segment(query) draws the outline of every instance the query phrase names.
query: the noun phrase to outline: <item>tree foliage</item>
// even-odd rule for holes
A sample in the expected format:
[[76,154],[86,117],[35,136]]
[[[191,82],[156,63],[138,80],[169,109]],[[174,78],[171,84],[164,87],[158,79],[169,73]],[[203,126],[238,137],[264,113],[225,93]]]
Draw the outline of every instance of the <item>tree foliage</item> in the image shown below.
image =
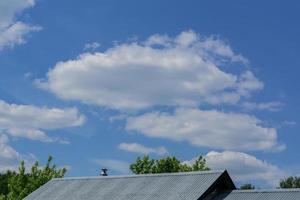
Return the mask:
[[281,180],[279,186],[280,184],[280,188],[300,188],[300,177],[291,176],[291,177],[286,178]]
[[1,173],[0,176],[0,200],[5,199],[6,196],[9,192],[8,183],[9,185],[9,179],[16,174],[14,173],[16,172],[8,171],[5,173]]
[[30,171],[26,171],[25,163],[23,160],[21,163],[18,172],[11,172],[9,171],[4,174],[1,174],[0,183],[1,188],[0,191],[0,200],[21,200],[34,191],[46,183],[53,178],[62,178],[66,172],[65,168],[58,169],[56,165],[52,163],[53,159],[50,155],[47,162],[44,167],[40,167],[39,163],[35,162]]
[[201,156],[192,164],[190,165],[181,163],[176,157],[167,157],[160,159],[156,160],[151,158],[148,155],[143,157],[138,157],[135,162],[130,165],[130,168],[133,173],[138,174],[144,174],[165,173],[179,172],[196,171],[204,171],[211,170],[206,166],[206,162],[205,159]]
[[255,189],[255,186],[249,183],[247,184],[245,184],[240,187],[241,190],[251,190]]

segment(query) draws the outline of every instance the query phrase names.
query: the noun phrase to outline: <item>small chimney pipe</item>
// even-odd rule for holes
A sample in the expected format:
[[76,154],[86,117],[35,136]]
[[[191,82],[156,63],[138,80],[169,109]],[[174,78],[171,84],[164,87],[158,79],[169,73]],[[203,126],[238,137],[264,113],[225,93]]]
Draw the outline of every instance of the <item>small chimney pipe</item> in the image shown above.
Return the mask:
[[108,172],[107,174],[108,169],[104,168],[102,168],[101,172],[101,176],[108,176]]

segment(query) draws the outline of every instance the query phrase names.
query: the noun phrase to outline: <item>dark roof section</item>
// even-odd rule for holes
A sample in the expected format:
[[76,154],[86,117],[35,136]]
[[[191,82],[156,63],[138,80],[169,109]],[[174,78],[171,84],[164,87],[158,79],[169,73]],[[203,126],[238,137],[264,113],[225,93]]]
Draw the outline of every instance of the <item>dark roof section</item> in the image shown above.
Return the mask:
[[210,193],[214,191],[231,190],[236,189],[231,179],[226,171],[208,171],[206,172],[191,172],[183,173],[161,174],[144,175],[122,176],[116,176],[84,178],[74,178],[54,179],[49,182],[23,200],[150,200],[199,200],[204,198]]
[[222,193],[218,195],[212,200],[300,200],[300,189],[277,189],[275,190],[236,190]]

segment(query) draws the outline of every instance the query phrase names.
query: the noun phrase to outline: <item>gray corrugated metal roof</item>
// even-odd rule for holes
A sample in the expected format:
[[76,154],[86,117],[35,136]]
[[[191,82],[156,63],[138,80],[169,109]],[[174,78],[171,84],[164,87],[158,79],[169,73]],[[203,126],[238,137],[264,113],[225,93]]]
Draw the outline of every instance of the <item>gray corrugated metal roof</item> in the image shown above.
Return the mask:
[[212,200],[300,200],[300,189],[277,189],[275,190],[234,190],[230,192],[223,193],[219,195],[215,198]]
[[115,176],[87,178],[72,178],[56,179],[52,180],[24,199],[25,200],[151,200],[196,200],[208,190],[211,186],[225,171],[210,171],[208,172],[178,173],[168,174],[139,175],[129,176]]

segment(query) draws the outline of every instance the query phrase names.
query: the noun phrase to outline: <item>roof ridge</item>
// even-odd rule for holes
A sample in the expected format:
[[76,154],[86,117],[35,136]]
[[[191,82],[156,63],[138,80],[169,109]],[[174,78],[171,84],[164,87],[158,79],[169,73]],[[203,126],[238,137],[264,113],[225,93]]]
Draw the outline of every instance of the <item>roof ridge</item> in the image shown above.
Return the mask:
[[148,174],[142,174],[134,175],[136,174],[128,175],[121,175],[103,176],[99,176],[81,177],[73,177],[57,178],[51,179],[56,181],[73,180],[81,180],[100,179],[111,179],[126,178],[130,178],[149,177],[153,177],[172,176],[187,176],[198,175],[215,174],[219,173],[220,174],[224,173],[227,170],[212,170],[208,171],[203,171],[185,172],[167,173]]
[[241,193],[273,193],[288,192],[300,192],[300,188],[288,188],[286,189],[261,189],[245,190],[234,190],[228,192]]

